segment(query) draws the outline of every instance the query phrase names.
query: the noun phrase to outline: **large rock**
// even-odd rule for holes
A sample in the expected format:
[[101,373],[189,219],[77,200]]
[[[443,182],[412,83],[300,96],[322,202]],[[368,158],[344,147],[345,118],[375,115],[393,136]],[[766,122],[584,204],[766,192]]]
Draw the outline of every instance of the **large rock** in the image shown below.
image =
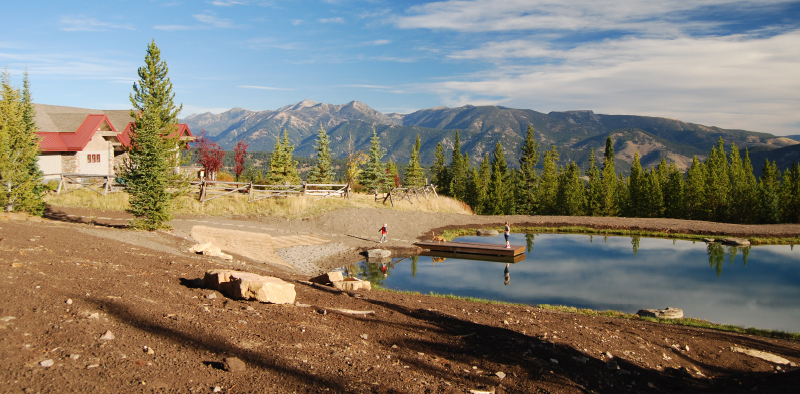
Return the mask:
[[336,281],[342,281],[343,277],[342,273],[338,271],[332,271],[310,279],[309,281],[315,283],[327,285]]
[[389,250],[377,249],[374,249],[367,251],[367,254],[368,260],[380,260],[388,258],[391,256],[391,252]]
[[204,278],[204,283],[207,288],[217,290],[229,297],[234,299],[255,300],[266,303],[281,304],[294,303],[296,295],[294,285],[286,282],[277,278],[258,275],[251,273],[229,270],[213,270],[206,272]]
[[652,317],[662,319],[674,319],[683,318],[684,314],[682,309],[668,307],[664,310],[652,309],[643,309],[638,311],[637,314],[641,317]]
[[345,278],[344,280],[336,281],[332,282],[334,288],[341,290],[350,291],[354,291],[363,289],[366,290],[371,290],[371,282],[362,280],[355,278]]
[[722,240],[722,243],[726,245],[739,246],[750,246],[750,241],[746,239],[738,238],[726,238]]
[[736,347],[732,347],[731,351],[741,353],[770,362],[777,364],[786,365],[790,364],[790,361],[782,357],[769,353],[752,349],[748,349]]
[[500,234],[497,230],[489,229],[478,229],[475,233],[479,236],[495,236]]
[[232,256],[222,252],[220,247],[212,245],[209,241],[205,243],[199,243],[189,248],[189,252],[200,254],[211,257],[218,257],[227,260],[232,260]]

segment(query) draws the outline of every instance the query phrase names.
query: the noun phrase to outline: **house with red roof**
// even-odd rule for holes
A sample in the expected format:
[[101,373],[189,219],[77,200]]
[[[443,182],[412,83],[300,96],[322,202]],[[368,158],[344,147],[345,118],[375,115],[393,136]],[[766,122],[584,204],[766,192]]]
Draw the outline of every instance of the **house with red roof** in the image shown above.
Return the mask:
[[[36,134],[41,137],[38,161],[40,169],[44,172],[45,179],[51,179],[63,174],[98,175],[116,175],[126,155],[124,148],[130,144],[130,135],[134,119],[130,115],[130,110],[98,110],[38,104],[34,104],[36,113],[35,121],[39,130]],[[177,132],[183,141],[193,141],[194,137],[186,124],[179,124]]]

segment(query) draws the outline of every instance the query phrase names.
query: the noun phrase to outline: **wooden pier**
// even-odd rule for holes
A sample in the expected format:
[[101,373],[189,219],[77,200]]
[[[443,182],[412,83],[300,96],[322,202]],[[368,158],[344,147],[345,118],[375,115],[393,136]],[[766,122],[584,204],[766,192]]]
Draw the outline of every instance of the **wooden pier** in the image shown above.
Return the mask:
[[494,256],[515,256],[524,254],[525,246],[513,245],[508,249],[502,244],[491,244],[472,242],[459,242],[455,241],[441,242],[436,242],[425,241],[413,243],[417,246],[431,251],[440,252],[459,253]]
[[[420,253],[420,256],[428,256],[437,259],[444,260],[448,258],[462,260],[473,260],[486,262],[507,263],[515,264],[524,260],[526,257],[525,253],[514,256],[504,256],[484,255],[464,253],[441,252],[437,251],[427,251]],[[433,260],[437,262],[439,261]]]

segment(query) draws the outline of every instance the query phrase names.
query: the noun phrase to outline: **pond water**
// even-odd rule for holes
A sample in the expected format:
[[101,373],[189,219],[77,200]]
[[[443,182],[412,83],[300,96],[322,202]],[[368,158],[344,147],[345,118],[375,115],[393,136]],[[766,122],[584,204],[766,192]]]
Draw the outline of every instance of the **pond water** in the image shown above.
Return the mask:
[[[647,238],[565,234],[511,234],[512,245],[527,245],[525,259],[515,263],[470,260],[461,258],[424,256],[396,258],[385,264],[361,262],[349,267],[350,273],[384,288],[473,297],[534,305],[539,304],[563,305],[600,310],[615,310],[632,313],[642,309],[674,307],[683,309],[686,316],[722,323],[795,332],[800,332],[800,249],[788,245],[741,248],[700,242]],[[495,237],[460,237],[457,241],[504,244],[503,235]]]

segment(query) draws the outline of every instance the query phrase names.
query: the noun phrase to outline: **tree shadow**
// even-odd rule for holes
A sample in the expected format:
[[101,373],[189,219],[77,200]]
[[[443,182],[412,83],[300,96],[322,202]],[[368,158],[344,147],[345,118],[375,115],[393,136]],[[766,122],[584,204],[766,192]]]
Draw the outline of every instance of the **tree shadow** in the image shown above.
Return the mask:
[[110,228],[125,229],[130,228],[130,224],[116,224],[96,222],[92,217],[88,219],[80,216],[70,215],[65,212],[57,209],[58,208],[47,205],[44,210],[43,217],[44,218],[51,220],[69,223],[84,224],[91,224],[98,226]]

